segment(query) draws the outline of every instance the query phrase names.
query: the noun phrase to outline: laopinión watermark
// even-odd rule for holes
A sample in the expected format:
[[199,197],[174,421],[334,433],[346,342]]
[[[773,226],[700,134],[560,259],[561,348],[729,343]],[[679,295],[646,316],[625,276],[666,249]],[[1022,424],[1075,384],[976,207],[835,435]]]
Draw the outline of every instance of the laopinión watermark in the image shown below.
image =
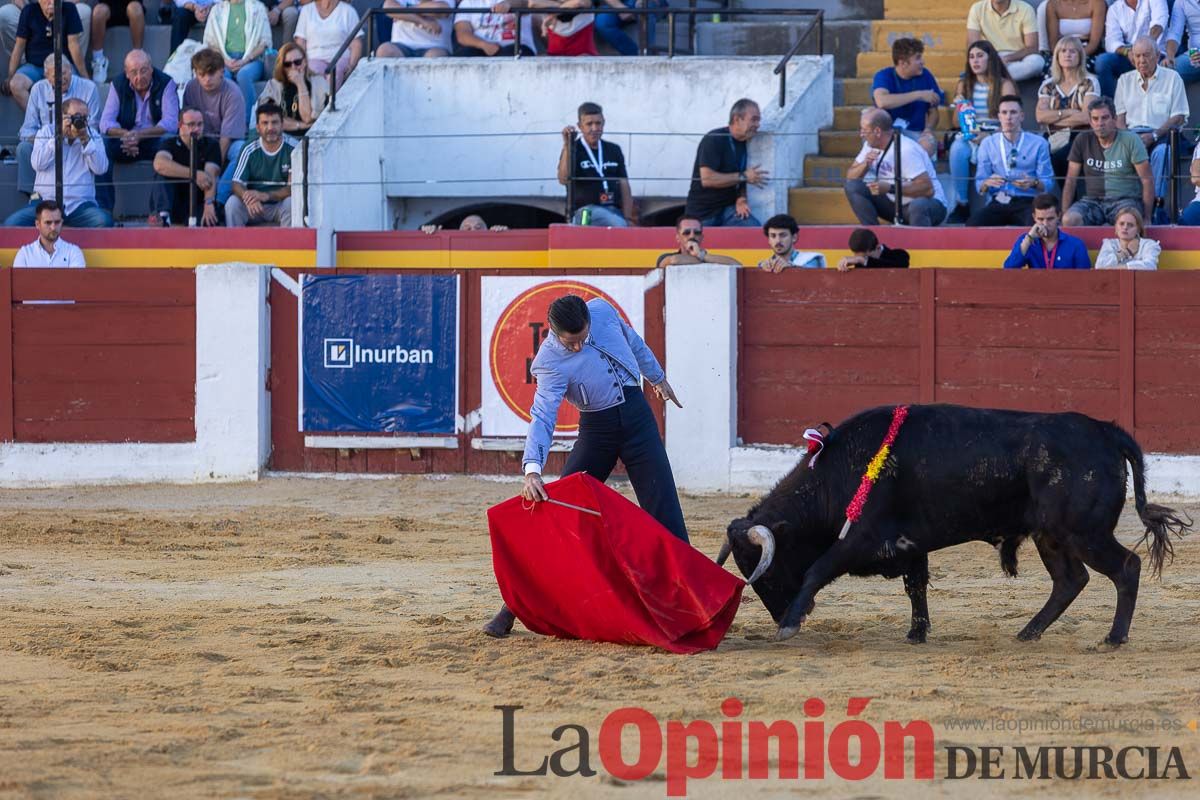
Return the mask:
[[[831,777],[855,782],[879,776],[886,780],[933,780],[938,746],[932,725],[924,720],[870,722],[861,718],[873,698],[852,697],[845,704],[846,719],[836,723],[825,721],[826,701],[809,697],[802,706],[802,721],[743,719],[745,705],[736,698],[728,698],[720,705],[720,722],[665,720],[640,707],[623,707],[610,712],[600,724],[595,752],[589,728],[573,722],[556,726],[537,755],[517,763],[518,739],[527,753],[531,736],[518,734],[517,715],[524,705],[494,705],[501,715],[501,766],[495,776],[595,777],[594,761],[615,780],[639,781],[664,772],[667,797],[686,797],[689,781],[717,777],[723,780],[823,780]],[[1040,746],[1006,745],[944,745],[941,776],[946,779],[1115,779],[1132,780],[1191,779],[1179,746]],[[1183,721],[1172,732],[1196,728]],[[1001,725],[988,732],[1011,732]]]

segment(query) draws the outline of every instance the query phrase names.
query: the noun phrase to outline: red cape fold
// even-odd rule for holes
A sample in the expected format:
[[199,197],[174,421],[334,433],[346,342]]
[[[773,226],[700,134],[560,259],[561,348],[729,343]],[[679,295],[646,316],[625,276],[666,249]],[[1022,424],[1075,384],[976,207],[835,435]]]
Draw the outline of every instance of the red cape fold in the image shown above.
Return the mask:
[[487,510],[496,579],[505,602],[527,629],[545,635],[625,644],[652,645],[675,653],[693,653],[717,647],[737,612],[744,582],[689,545],[675,538],[643,509],[585,473],[577,473],[546,485],[550,498],[600,512],[598,516],[548,502],[532,505],[518,496]]

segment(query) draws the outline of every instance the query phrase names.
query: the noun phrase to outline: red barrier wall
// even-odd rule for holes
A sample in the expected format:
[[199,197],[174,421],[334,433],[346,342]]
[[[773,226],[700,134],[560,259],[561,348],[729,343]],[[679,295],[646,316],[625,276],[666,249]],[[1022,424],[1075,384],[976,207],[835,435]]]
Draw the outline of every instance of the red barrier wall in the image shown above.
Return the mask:
[[[270,291],[271,317],[271,420],[273,449],[270,465],[273,470],[363,473],[439,473],[520,474],[520,453],[473,450],[471,440],[478,432],[458,435],[459,447],[454,450],[428,448],[417,451],[390,449],[368,449],[346,450],[304,447],[304,434],[298,430],[298,299],[273,279]],[[462,415],[480,407],[482,398],[481,329],[481,280],[482,276],[531,274],[549,280],[559,274],[582,275],[644,274],[645,270],[572,270],[568,271],[454,270],[461,277],[459,405]],[[662,284],[645,293],[646,341],[665,364],[664,288]],[[565,459],[565,454],[551,453],[546,471],[557,472]],[[651,392],[647,399],[663,427],[663,410],[661,401]],[[303,270],[309,274],[360,274],[368,270],[343,269],[339,270]],[[405,274],[447,274],[443,271],[404,270]],[[295,277],[300,270],[288,270]]]
[[864,408],[880,404],[945,402],[977,406],[1053,411],[1073,410],[1114,421],[1133,432],[1147,451],[1200,453],[1200,289],[1189,274],[1114,272],[1055,273],[937,270],[842,273],[806,271],[773,275],[750,270],[739,273],[739,434],[745,442],[800,445],[803,428],[823,420],[835,423]]
[[0,270],[0,440],[20,442],[186,442],[195,440],[195,276],[192,270],[63,269],[5,270]]

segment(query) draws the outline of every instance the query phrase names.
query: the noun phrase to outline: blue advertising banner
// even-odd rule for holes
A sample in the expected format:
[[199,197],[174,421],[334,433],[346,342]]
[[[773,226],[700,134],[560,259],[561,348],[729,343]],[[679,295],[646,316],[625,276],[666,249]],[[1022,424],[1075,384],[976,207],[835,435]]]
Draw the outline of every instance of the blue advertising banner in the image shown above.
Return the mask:
[[301,430],[307,432],[378,432],[452,435],[456,433],[458,358],[458,276],[387,275],[302,275],[300,312]]

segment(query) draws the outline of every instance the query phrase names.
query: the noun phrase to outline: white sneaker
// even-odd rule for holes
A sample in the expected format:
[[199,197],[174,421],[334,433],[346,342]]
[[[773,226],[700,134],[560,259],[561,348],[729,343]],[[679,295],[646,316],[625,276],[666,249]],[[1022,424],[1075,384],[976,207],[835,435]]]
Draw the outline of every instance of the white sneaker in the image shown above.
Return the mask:
[[103,83],[107,82],[109,62],[103,51],[93,53],[91,64],[92,80],[97,83]]

